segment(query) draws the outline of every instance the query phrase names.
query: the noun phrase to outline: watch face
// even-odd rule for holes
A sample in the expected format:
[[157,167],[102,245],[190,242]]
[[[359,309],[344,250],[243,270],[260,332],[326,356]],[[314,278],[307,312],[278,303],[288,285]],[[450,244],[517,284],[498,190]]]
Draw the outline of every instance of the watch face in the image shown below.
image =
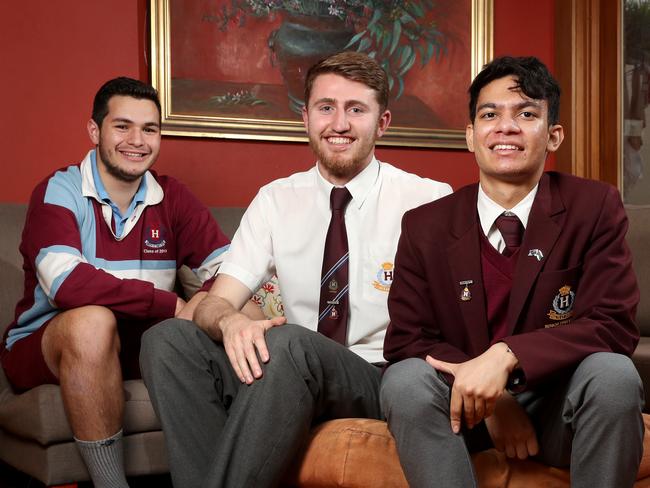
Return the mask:
[[517,394],[523,392],[526,388],[526,380],[524,371],[520,368],[517,368],[510,374],[506,385],[506,389],[509,393],[513,394]]

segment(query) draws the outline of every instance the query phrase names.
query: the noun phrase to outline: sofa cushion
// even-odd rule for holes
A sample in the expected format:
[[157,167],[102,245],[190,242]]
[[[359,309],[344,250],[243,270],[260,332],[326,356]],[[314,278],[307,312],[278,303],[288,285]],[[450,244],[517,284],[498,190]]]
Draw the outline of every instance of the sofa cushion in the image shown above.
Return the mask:
[[[399,462],[394,441],[385,422],[371,419],[339,419],[326,422],[312,430],[311,437],[295,472],[291,473],[287,481],[289,485],[310,488],[330,486],[343,486],[349,488],[362,488],[377,486],[400,488],[408,486]],[[549,467],[532,460],[510,460],[502,453],[491,449],[477,453],[472,456],[480,488],[528,488],[534,486],[569,488],[569,470]],[[645,433],[643,458],[637,479],[636,487],[650,486],[650,416],[644,414]]]
[[259,306],[266,317],[271,318],[276,317],[280,317],[284,315],[284,310],[278,283],[277,276],[273,276],[267,283],[263,284],[261,288],[251,297],[251,300]]
[[[86,481],[90,479],[86,468],[81,458],[76,444],[72,441],[54,444],[46,448],[38,444],[10,434],[0,430],[0,459],[8,464],[38,480],[45,485],[30,481],[27,486],[50,486],[59,485],[78,486],[72,482]],[[163,433],[159,431],[128,435],[123,438],[124,451],[124,463],[127,476],[136,476],[156,474],[169,472]],[[0,486],[4,488],[27,485],[5,485],[0,478]],[[148,482],[139,486],[155,486]]]
[[[72,433],[66,418],[60,393],[60,388],[55,385],[42,385],[21,394],[13,394],[9,388],[0,393],[0,428],[15,435],[34,440],[43,445],[72,440]],[[161,426],[153,410],[148,393],[142,380],[129,380],[124,382],[125,399],[124,430],[125,434],[160,430]]]

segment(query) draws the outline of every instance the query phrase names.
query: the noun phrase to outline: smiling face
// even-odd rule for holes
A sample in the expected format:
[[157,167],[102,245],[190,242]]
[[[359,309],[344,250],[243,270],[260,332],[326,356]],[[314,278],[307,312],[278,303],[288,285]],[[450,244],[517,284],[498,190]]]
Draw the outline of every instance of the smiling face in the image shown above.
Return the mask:
[[111,98],[108,103],[108,111],[99,128],[95,121],[91,119],[88,124],[88,132],[93,143],[98,146],[98,168],[102,179],[111,178],[124,182],[137,182],[154,163],[158,156],[160,145],[160,129],[159,120],[160,116],[156,105],[150,100],[118,95]]
[[337,74],[328,73],[320,75],[315,79],[307,105],[303,110],[303,119],[309,138],[310,146],[318,158],[320,171],[324,178],[336,185],[344,185],[362,171],[372,160],[376,140],[383,135],[389,124],[391,116],[388,110],[381,112],[375,91],[362,83],[349,80]]
[[547,154],[557,150],[563,139],[563,128],[559,125],[549,125],[547,100],[535,100],[528,97],[517,87],[517,79],[511,75],[495,80],[483,87],[479,94],[475,119],[466,129],[466,139],[469,150],[474,152],[479,168],[482,187],[490,194],[490,189],[502,183],[513,184],[524,190],[530,191],[537,183],[542,175]]

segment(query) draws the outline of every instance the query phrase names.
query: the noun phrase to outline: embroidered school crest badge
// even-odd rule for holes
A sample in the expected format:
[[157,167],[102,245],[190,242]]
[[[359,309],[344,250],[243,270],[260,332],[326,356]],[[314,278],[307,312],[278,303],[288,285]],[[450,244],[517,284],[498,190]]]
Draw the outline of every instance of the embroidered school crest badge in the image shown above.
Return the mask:
[[145,234],[144,244],[147,248],[154,249],[159,249],[165,247],[166,243],[166,229],[156,226],[151,226],[146,229]]
[[330,292],[335,293],[337,292],[339,287],[338,282],[335,278],[332,278],[328,284],[328,288]]
[[394,275],[394,267],[393,263],[387,262],[381,263],[381,265],[376,275],[376,280],[373,281],[372,285],[377,289],[381,291],[388,292],[393,281]]
[[573,314],[573,307],[575,298],[575,294],[569,285],[565,285],[559,289],[559,293],[554,298],[552,304],[552,309],[547,314],[550,319],[556,321],[563,321],[569,319]]

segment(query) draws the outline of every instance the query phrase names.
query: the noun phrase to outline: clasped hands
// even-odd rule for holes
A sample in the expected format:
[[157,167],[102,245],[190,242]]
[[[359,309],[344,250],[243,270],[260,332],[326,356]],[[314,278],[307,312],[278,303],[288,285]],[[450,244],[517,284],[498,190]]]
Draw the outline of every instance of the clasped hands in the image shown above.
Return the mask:
[[538,445],[535,432],[529,417],[514,397],[504,390],[509,376],[517,365],[517,360],[506,344],[501,342],[495,344],[478,357],[462,363],[449,363],[427,356],[425,361],[437,370],[454,376],[454,382],[451,390],[450,409],[451,430],[456,434],[460,432],[462,419],[470,430],[484,420],[495,447],[511,458],[516,457],[522,459],[538,453]]

